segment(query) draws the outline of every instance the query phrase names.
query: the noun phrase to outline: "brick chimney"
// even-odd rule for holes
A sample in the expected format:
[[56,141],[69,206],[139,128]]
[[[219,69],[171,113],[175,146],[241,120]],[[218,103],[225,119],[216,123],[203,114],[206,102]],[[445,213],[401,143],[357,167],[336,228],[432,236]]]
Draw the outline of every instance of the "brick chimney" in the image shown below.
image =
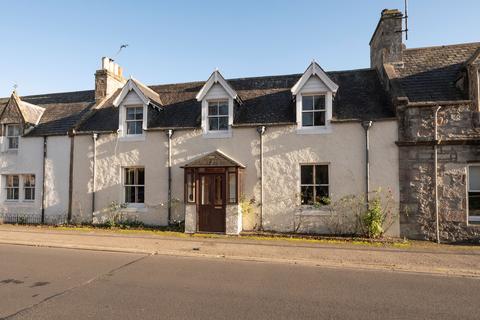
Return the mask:
[[122,76],[122,68],[112,59],[107,57],[103,57],[101,69],[96,71],[95,76],[95,98],[96,102],[98,102],[107,96],[113,93],[118,89],[122,87],[126,83],[126,79]]
[[404,47],[402,40],[402,27],[403,15],[398,9],[385,9],[381,12],[381,16],[370,42],[370,52],[371,68],[376,68],[377,70],[381,70],[383,64],[388,63],[402,63],[402,54]]

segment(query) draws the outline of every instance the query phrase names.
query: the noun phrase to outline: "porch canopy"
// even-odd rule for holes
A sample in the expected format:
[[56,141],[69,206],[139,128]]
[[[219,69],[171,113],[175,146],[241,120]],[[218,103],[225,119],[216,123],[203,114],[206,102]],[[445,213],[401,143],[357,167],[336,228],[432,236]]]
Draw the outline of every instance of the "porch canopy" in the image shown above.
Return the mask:
[[192,161],[184,166],[183,168],[195,168],[216,167],[226,167],[245,168],[245,166],[239,162],[228,156],[219,150],[214,151],[208,154],[197,158]]

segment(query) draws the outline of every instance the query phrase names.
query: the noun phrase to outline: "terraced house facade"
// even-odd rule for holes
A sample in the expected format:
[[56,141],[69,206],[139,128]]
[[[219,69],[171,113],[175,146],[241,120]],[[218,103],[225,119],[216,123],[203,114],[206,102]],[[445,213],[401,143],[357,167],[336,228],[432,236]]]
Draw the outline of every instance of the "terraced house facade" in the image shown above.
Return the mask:
[[[10,98],[1,100],[2,152],[0,156],[2,211],[5,216],[32,215],[44,222],[66,220],[100,223],[110,216],[113,203],[126,204],[117,208],[122,214],[152,225],[165,225],[173,221],[185,221],[186,232],[215,232],[237,234],[244,230],[258,229],[288,232],[330,233],[327,221],[332,217],[325,199],[336,201],[347,195],[365,195],[378,188],[388,189],[398,206],[399,214],[389,231],[390,235],[453,241],[479,239],[480,156],[477,151],[479,116],[479,67],[480,43],[474,43],[415,49],[407,49],[402,41],[402,14],[396,10],[384,10],[371,40],[371,66],[367,69],[325,72],[315,60],[301,73],[291,75],[227,79],[216,69],[206,81],[149,86],[136,79],[124,77],[121,67],[109,58],[102,58],[102,68],[95,73],[95,90],[91,91],[21,97],[14,92]],[[250,202],[248,213],[241,203]]]

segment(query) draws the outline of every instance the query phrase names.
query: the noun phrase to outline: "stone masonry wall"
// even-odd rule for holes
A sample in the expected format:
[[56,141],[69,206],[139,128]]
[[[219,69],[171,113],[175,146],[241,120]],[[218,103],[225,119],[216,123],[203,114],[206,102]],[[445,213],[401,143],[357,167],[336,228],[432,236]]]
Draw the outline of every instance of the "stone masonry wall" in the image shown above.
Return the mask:
[[[441,108],[438,114],[438,135],[440,143],[438,147],[438,186],[440,235],[442,240],[451,242],[464,241],[480,241],[480,225],[468,225],[466,201],[467,195],[467,167],[470,162],[480,162],[480,145],[476,143],[476,139],[480,139],[480,130],[476,128],[474,120],[475,116],[473,106],[467,103],[456,105],[446,105]],[[432,239],[436,238],[435,221],[434,154],[434,112],[438,106],[399,107],[399,138],[401,225],[401,234],[409,238]]]

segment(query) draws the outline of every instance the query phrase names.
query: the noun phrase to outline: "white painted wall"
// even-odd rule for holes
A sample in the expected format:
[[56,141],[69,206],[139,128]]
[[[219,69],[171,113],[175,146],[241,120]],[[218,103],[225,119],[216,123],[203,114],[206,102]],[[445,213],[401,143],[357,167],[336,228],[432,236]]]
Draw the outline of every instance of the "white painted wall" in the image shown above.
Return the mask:
[[45,191],[45,216],[48,217],[62,215],[66,216],[68,212],[69,192],[69,179],[70,157],[70,138],[67,136],[51,136],[47,138],[47,154],[45,166],[45,178],[46,182]]
[[[10,151],[0,153],[0,174],[2,175],[0,193],[0,210],[2,213],[25,214],[32,214],[41,215],[41,208],[43,180],[43,137],[21,137],[18,151],[14,152]],[[45,197],[45,212],[46,220],[48,223],[50,217],[61,215],[66,215],[68,210],[68,200],[70,149],[70,138],[67,136],[51,136],[47,138],[47,156],[45,164],[46,168],[45,173],[46,182]],[[18,202],[6,201],[5,180],[3,174],[35,174],[36,179],[35,196],[35,201],[23,201],[22,196]],[[19,194],[22,195],[23,191],[22,189]]]
[[[364,130],[359,122],[332,123],[332,134],[297,135],[295,125],[268,128],[264,137],[265,192],[264,213],[264,228],[278,231],[292,231],[294,218],[303,212],[300,203],[300,163],[330,163],[330,192],[334,201],[348,194],[365,194],[365,149]],[[122,168],[126,166],[144,166],[146,175],[146,205],[144,209],[132,210],[131,214],[148,224],[163,225],[167,223],[167,139],[164,131],[147,132],[145,141],[117,141],[116,134],[100,135],[97,142],[96,209],[98,218],[108,213],[107,208],[112,201],[123,202]],[[184,196],[184,172],[182,166],[199,157],[218,149],[245,165],[245,199],[254,198],[258,205],[260,188],[259,177],[259,139],[255,128],[233,128],[231,138],[219,139],[205,139],[202,129],[175,131],[172,140],[172,195],[175,200],[173,218],[185,219]],[[392,188],[395,199],[398,203],[398,152],[395,143],[397,135],[397,125],[395,121],[374,122],[371,131],[371,188]],[[77,136],[75,145],[74,198],[74,214],[83,216],[87,221],[91,216],[91,181],[92,136]],[[327,232],[325,225],[325,215],[320,212],[308,212],[304,232]],[[256,216],[244,217],[242,222],[244,231],[253,228],[258,221]]]
[[[0,172],[1,176],[0,185],[0,212],[6,214],[36,214],[41,215],[42,180],[43,138],[20,138],[19,147],[18,151],[6,151],[0,153]],[[35,174],[36,178],[36,190],[35,201],[31,202],[22,201],[21,197],[18,202],[6,201],[6,182],[4,176],[7,174]]]

